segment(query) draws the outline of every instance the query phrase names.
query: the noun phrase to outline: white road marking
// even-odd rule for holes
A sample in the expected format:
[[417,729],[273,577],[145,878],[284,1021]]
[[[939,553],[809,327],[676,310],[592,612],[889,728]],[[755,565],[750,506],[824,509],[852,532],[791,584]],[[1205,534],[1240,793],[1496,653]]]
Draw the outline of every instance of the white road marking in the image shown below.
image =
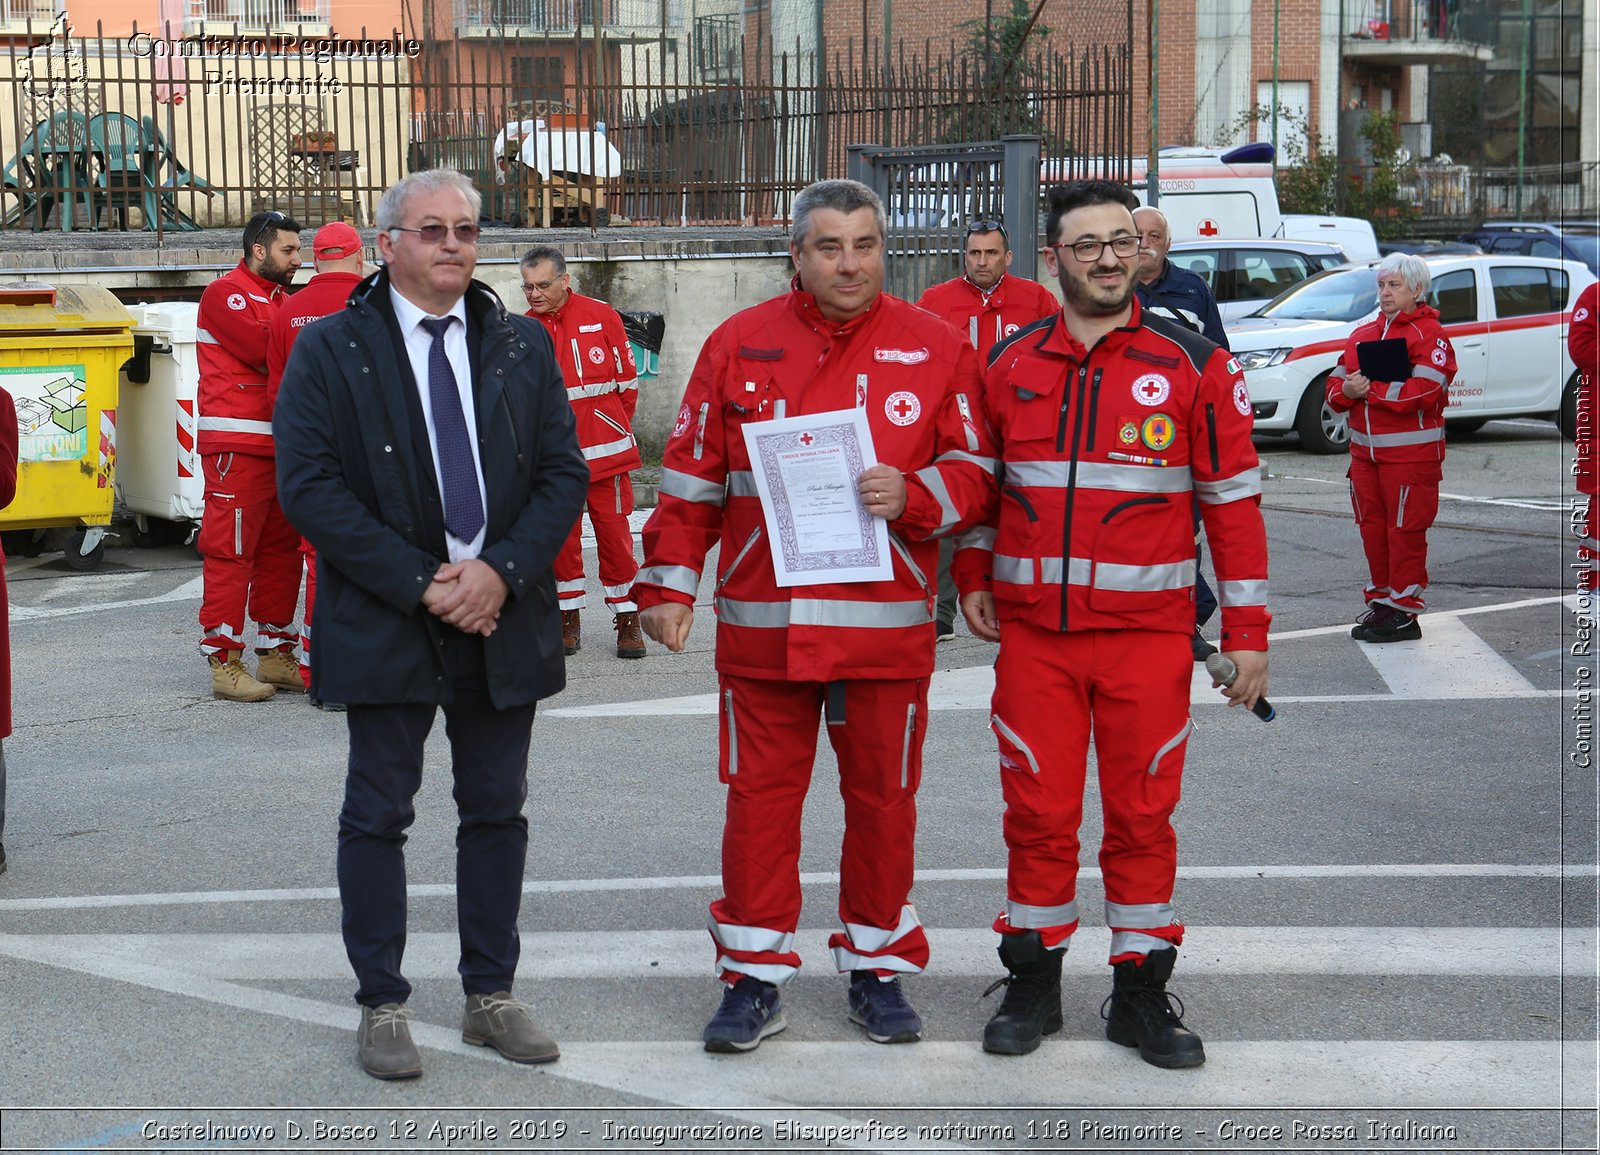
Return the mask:
[[[1490,927],[1200,926],[1189,928],[1179,955],[1183,975],[1447,975],[1552,977],[1594,974],[1597,936],[1592,928]],[[109,978],[120,968],[158,967],[165,972],[238,982],[340,979],[351,975],[342,939],[337,933],[236,933],[0,935],[0,955],[43,961],[53,954],[94,961]],[[713,977],[713,947],[707,930],[699,929],[572,932],[523,932],[518,977],[523,981],[597,978]],[[998,972],[992,928],[933,929],[927,930],[932,953],[930,975],[984,977]],[[412,979],[446,979],[458,975],[459,941],[455,932],[412,933],[407,934],[405,972]],[[1110,932],[1103,926],[1084,926],[1076,933],[1066,963],[1068,971],[1100,976],[1109,952]],[[826,927],[798,930],[795,941],[807,974],[834,974]]]
[[[1268,864],[1225,866],[1178,866],[1177,878],[1192,880],[1232,880],[1382,878],[1468,879],[1499,878],[1587,879],[1600,877],[1600,864],[1481,864],[1466,863],[1396,864]],[[35,897],[0,900],[0,913],[55,910],[277,902],[338,901],[336,887]],[[604,893],[686,889],[713,890],[721,888],[720,875],[554,880],[524,879],[522,894]],[[1007,872],[1000,868],[919,869],[914,875],[917,883],[1004,881]],[[408,884],[407,893],[410,898],[454,897],[454,884]],[[840,876],[835,872],[802,872],[798,877],[802,885],[837,885]],[[1100,868],[1086,865],[1079,869],[1080,880],[1100,880]]]
[[[1571,508],[1570,502],[1563,498],[1496,498],[1441,492],[1439,496],[1441,501],[1453,501],[1469,504],[1481,504],[1550,512],[1564,512]],[[1272,480],[1297,481],[1347,489],[1348,481],[1344,478],[1327,478],[1296,475],[1270,474]]]
[[[1019,1080],[1014,1062],[983,1055],[977,1042],[927,1040],[916,1046],[883,1048],[860,1040],[801,1042],[778,1036],[763,1045],[760,1058],[731,1060],[706,1054],[696,1040],[562,1043],[563,1057],[556,1064],[520,1069],[528,1080],[553,1079],[612,1090],[680,1107],[707,1109],[760,1123],[815,1102],[833,1108],[878,1106],[889,1084],[899,1107],[996,1106],[1037,1104],[1041,1087],[1071,1087],[1074,1100],[1099,1106],[1246,1107],[1477,1107],[1594,1110],[1597,1049],[1593,1042],[1506,1040],[1390,1040],[1228,1041],[1211,1034],[1207,1042],[1208,1065],[1177,1077],[1144,1064],[1133,1051],[1097,1040],[1050,1039],[1028,1062],[1028,1079]],[[5,953],[15,958],[348,1034],[355,1024],[354,1008],[269,991],[137,960],[109,956],[93,946],[25,936],[2,936]],[[458,1030],[413,1019],[411,1033],[420,1047],[476,1061],[505,1064],[493,1051],[462,1044]],[[823,1120],[807,1111],[807,1123]]]
[[1396,697],[1424,700],[1519,697],[1536,691],[1532,684],[1478,635],[1454,616],[1440,615],[1426,622],[1421,640],[1407,643],[1377,644],[1363,640],[1357,643],[1362,653]]
[[76,606],[25,606],[13,604],[10,608],[10,619],[13,624],[91,613],[110,611],[177,601],[199,600],[202,595],[202,578],[197,576],[166,593],[149,597]]

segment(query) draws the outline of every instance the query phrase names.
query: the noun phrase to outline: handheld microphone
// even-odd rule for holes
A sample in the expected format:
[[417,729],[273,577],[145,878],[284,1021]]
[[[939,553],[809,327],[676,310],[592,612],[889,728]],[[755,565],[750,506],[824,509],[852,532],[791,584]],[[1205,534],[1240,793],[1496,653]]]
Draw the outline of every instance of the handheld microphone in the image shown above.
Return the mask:
[[[1218,652],[1208,656],[1205,661],[1206,670],[1214,680],[1224,687],[1231,687],[1239,674],[1236,665],[1222,653]],[[1250,709],[1252,713],[1264,722],[1273,721],[1276,715],[1275,709],[1263,695]]]

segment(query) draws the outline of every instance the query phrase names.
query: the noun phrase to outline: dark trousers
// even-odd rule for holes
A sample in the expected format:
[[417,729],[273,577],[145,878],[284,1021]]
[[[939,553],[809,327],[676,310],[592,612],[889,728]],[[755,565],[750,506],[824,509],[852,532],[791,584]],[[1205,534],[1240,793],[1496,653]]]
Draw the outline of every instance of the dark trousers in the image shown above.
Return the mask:
[[[535,704],[499,711],[489,701],[481,639],[446,629],[445,668],[452,685],[455,703],[444,708],[458,814],[456,881],[461,958],[458,969],[467,995],[511,989],[520,949],[517,924],[527,845],[526,774]],[[412,988],[400,973],[406,938],[406,880],[403,848],[414,816],[413,798],[421,783],[424,745],[438,708],[431,705],[350,705],[347,715],[350,743],[345,801],[340,818],[337,870],[343,912],[342,929],[347,953],[358,979],[357,1002],[368,1007],[407,1001]]]

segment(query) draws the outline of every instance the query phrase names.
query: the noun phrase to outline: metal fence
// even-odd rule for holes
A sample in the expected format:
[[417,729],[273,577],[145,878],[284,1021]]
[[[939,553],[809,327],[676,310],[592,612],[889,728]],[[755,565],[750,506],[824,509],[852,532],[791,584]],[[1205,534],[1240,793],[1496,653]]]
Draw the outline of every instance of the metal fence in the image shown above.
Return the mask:
[[[508,11],[574,27],[570,35],[488,28],[447,41],[387,35],[304,39],[304,22],[321,0],[238,0],[217,10],[253,20],[291,12],[299,20],[251,39],[213,33],[193,16],[217,8],[216,0],[192,0],[182,26],[68,37],[61,22],[41,22],[0,52],[0,210],[0,229],[82,229],[128,223],[161,231],[237,225],[265,206],[286,210],[311,226],[333,218],[369,222],[378,195],[402,175],[419,167],[450,163],[479,182],[488,216],[511,223],[608,225],[785,222],[793,194],[819,176],[844,174],[848,145],[864,142],[901,146],[993,139],[1011,131],[1038,134],[1051,156],[1122,157],[1133,151],[1127,46],[1040,53],[987,70],[955,45],[885,55],[879,42],[837,44],[822,67],[815,52],[777,44],[761,33],[733,36],[727,21],[698,21],[681,35],[659,21],[682,20],[682,0],[460,0],[488,18]],[[646,8],[658,14],[655,37],[615,35],[605,24],[642,17]]]

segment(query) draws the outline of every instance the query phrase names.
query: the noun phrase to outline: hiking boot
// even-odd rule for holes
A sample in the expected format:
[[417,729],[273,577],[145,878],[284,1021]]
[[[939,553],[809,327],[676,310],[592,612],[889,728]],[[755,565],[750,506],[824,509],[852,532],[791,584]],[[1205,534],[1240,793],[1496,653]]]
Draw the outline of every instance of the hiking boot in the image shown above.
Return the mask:
[[411,1038],[409,1030],[409,1010],[401,1003],[388,1003],[375,1008],[363,1006],[358,1034],[358,1057],[364,1071],[373,1077],[384,1080],[414,1079],[423,1073],[420,1055]]
[[849,1020],[864,1027],[871,1042],[887,1044],[910,1043],[920,1041],[924,1024],[907,999],[897,975],[886,979],[869,970],[853,970],[848,994]]
[[208,657],[211,674],[213,695],[215,699],[242,702],[256,702],[271,698],[276,692],[274,686],[258,681],[245,669],[240,651],[228,651],[231,655],[225,662],[215,656]]
[[308,689],[301,675],[299,665],[291,649],[277,648],[265,651],[258,651],[257,681],[292,693],[304,693]]
[[707,1052],[728,1053],[744,1052],[755,1049],[764,1038],[783,1031],[787,1025],[781,1010],[781,996],[777,986],[744,975],[734,984],[727,986],[720,1007],[703,1031],[704,1048]]
[[614,625],[617,634],[616,645],[616,653],[619,658],[630,659],[642,658],[646,656],[646,645],[641,630],[637,611],[615,614]]
[[1191,639],[1191,648],[1194,662],[1204,662],[1209,656],[1218,652],[1217,648],[1206,640],[1197,627],[1194,632]]
[[1205,1060],[1202,1040],[1182,1024],[1184,1008],[1181,1000],[1165,990],[1165,982],[1170,977],[1177,954],[1175,947],[1151,952],[1141,962],[1134,960],[1114,964],[1114,990],[1102,1006],[1101,1014],[1107,1023],[1106,1033],[1109,1040],[1128,1047],[1136,1047],[1146,1062],[1162,1068],[1185,1068],[1202,1065]]
[[1046,950],[1036,930],[1024,934],[1003,936],[997,953],[1010,974],[993,983],[984,993],[985,998],[1003,985],[1007,988],[1002,1003],[984,1029],[983,1049],[990,1053],[1020,1055],[1030,1053],[1039,1047],[1043,1035],[1056,1033],[1063,1025],[1061,1002],[1061,971],[1065,949]]
[[1387,604],[1373,603],[1358,617],[1351,630],[1351,638],[1358,640],[1365,640],[1368,629],[1386,624],[1398,612]]
[[1414,615],[1400,611],[1394,611],[1392,615],[1381,624],[1368,626],[1363,638],[1366,642],[1377,644],[1421,639],[1422,633],[1420,623]]
[[561,611],[561,619],[564,653],[567,657],[573,655],[581,649],[581,631],[580,612],[576,610]]
[[560,1054],[557,1044],[529,1018],[527,1007],[512,998],[508,990],[488,994],[467,995],[463,1017],[462,1040],[470,1045],[491,1047],[513,1062],[531,1064],[555,1061]]

